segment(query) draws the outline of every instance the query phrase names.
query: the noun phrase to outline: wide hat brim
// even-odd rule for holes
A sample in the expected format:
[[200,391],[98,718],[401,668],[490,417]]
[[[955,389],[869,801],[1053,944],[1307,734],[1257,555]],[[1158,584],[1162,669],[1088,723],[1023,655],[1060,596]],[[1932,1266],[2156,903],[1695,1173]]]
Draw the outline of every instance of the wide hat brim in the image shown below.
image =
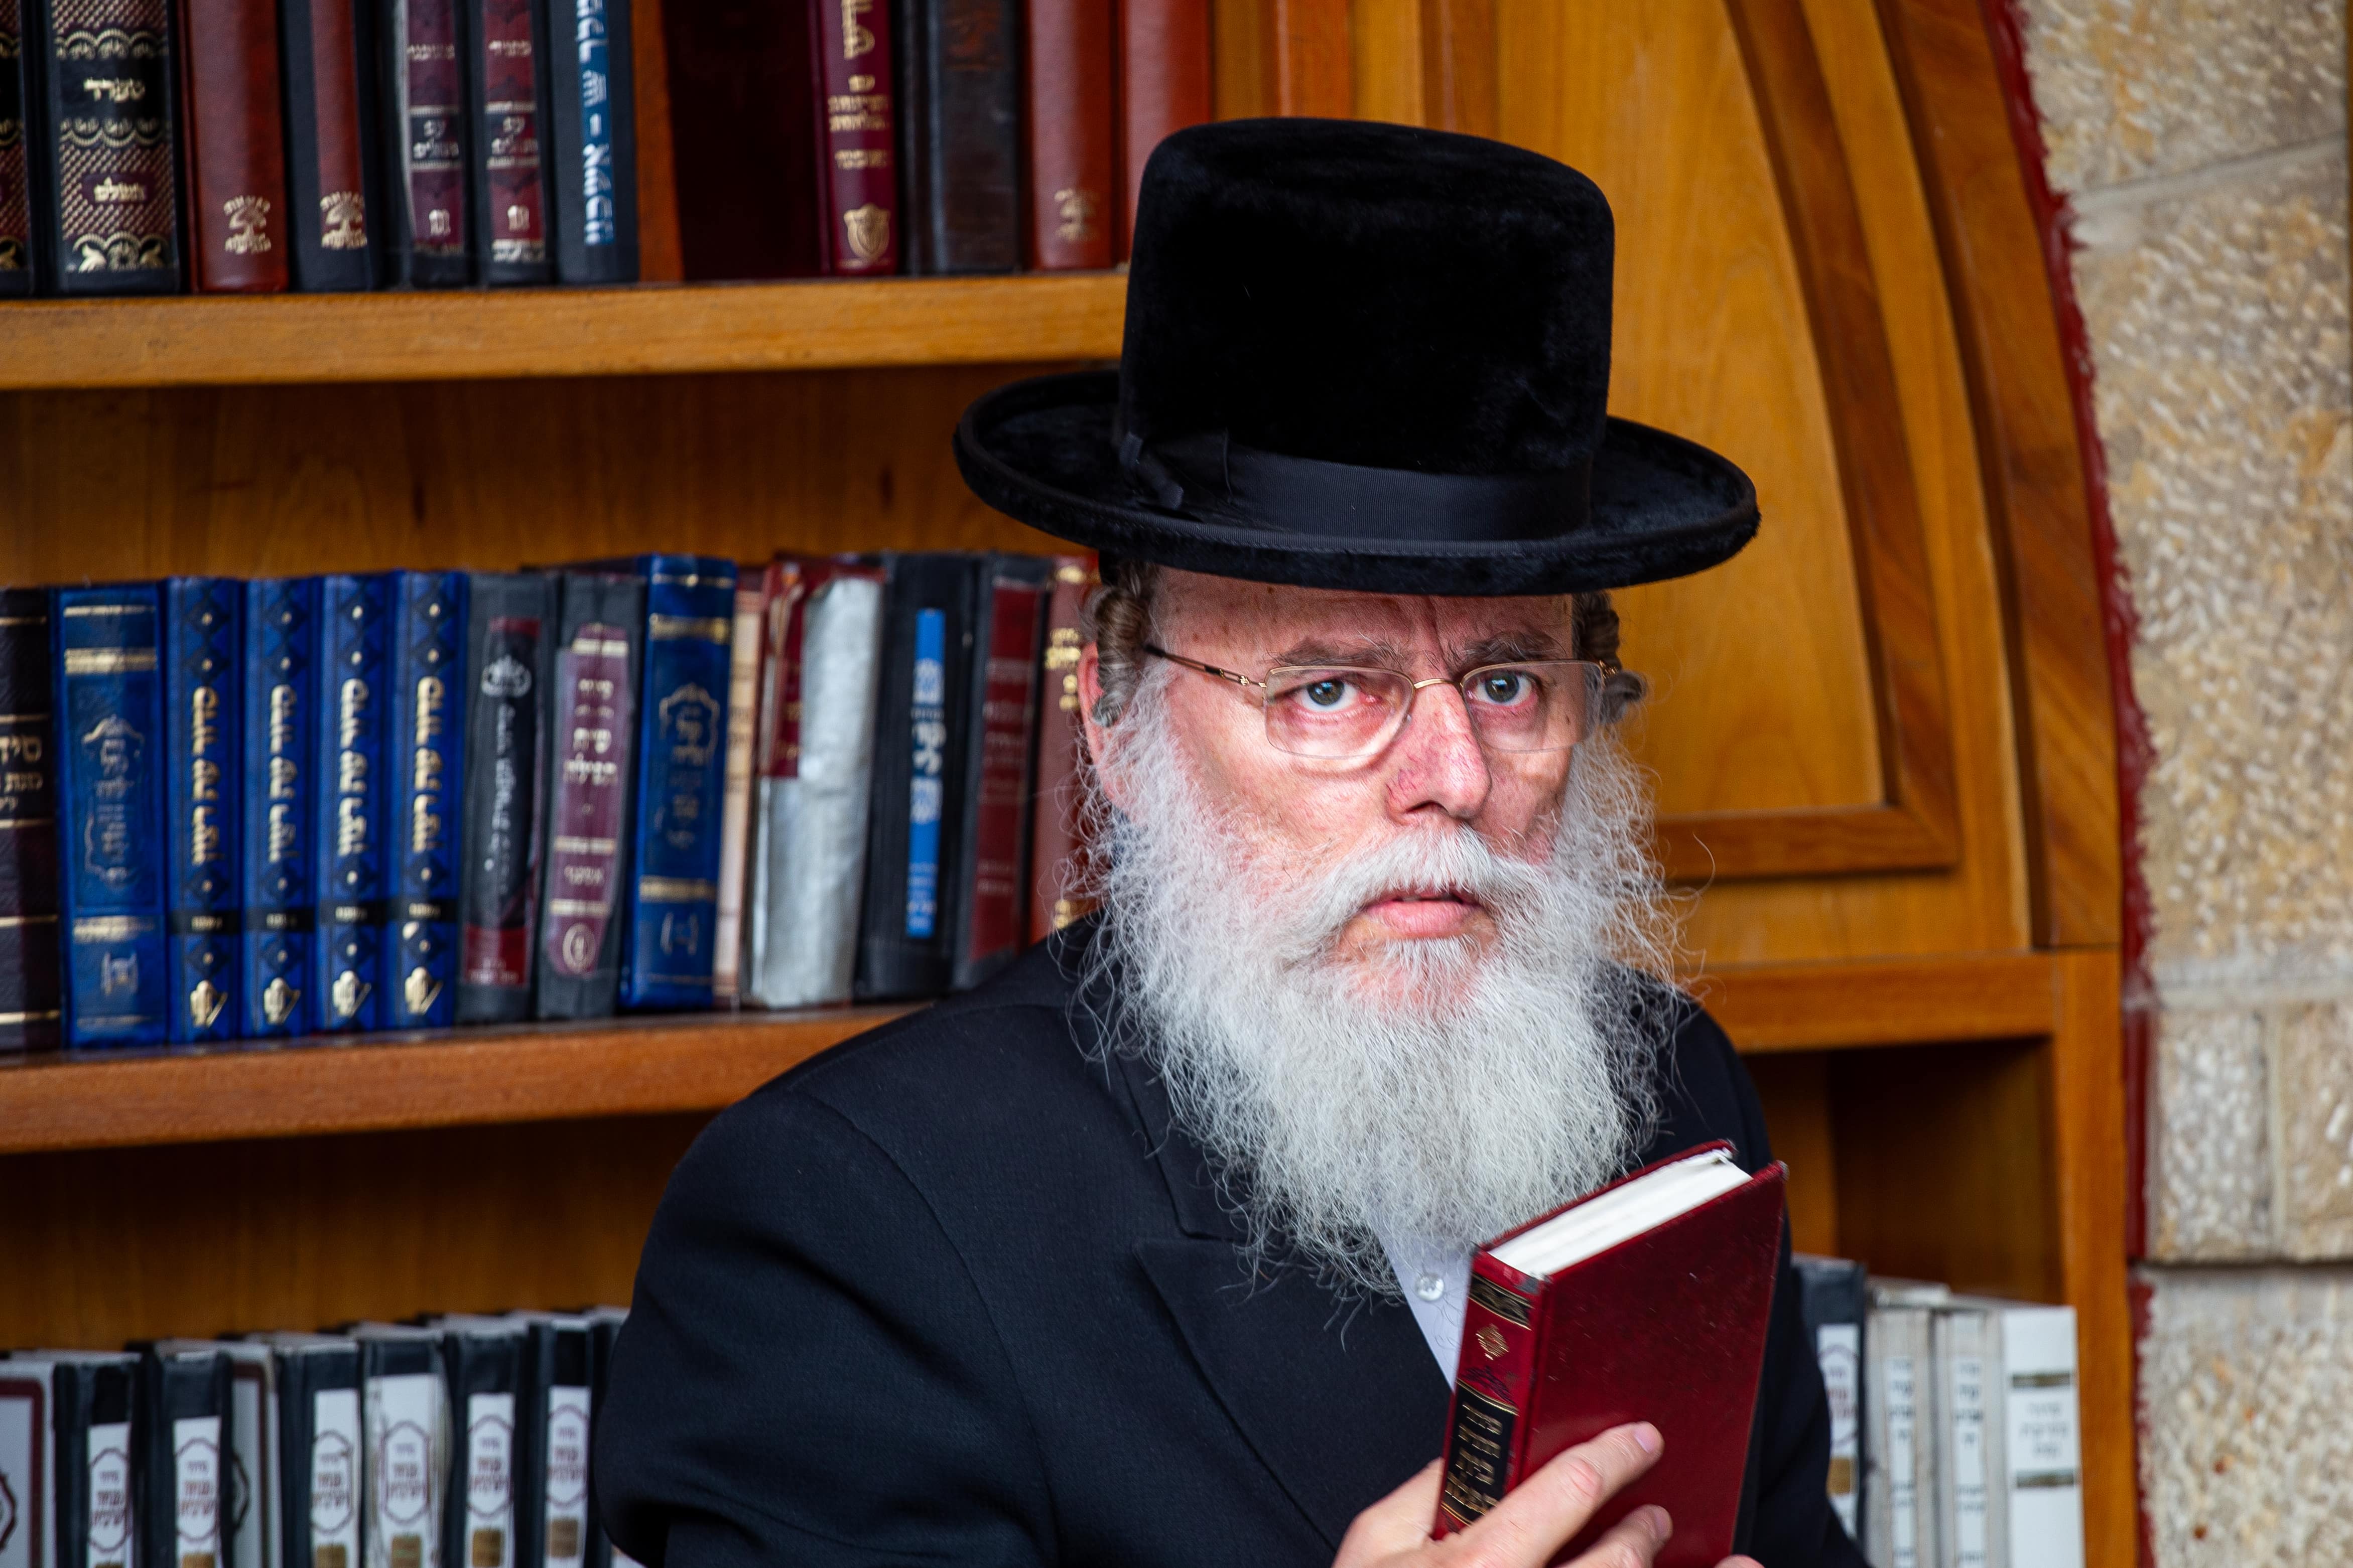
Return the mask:
[[1588,511],[1555,535],[1495,541],[1421,540],[1350,534],[1345,515],[1270,520],[1222,516],[1209,508],[1162,508],[1123,469],[1116,437],[1119,373],[1099,370],[1027,379],[993,391],[971,405],[955,432],[955,451],[965,482],[983,501],[1021,521],[1110,556],[1246,580],[1335,590],[1470,596],[1569,593],[1621,587],[1697,573],[1728,560],[1753,538],[1759,521],[1754,485],[1736,465],[1694,442],[1630,421],[1609,417],[1592,463]]

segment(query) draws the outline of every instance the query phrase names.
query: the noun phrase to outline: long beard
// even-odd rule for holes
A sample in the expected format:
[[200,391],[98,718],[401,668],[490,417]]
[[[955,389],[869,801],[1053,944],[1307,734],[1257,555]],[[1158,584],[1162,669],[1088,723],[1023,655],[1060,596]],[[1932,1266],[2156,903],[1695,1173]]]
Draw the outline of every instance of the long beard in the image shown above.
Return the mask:
[[[1669,972],[1674,927],[1648,853],[1648,801],[1639,774],[1610,739],[1587,742],[1575,756],[1550,858],[1535,863],[1506,854],[1459,823],[1410,832],[1360,854],[1279,860],[1205,797],[1148,685],[1120,721],[1113,761],[1127,786],[1128,813],[1093,803],[1112,848],[1097,887],[1104,924],[1092,961],[1112,986],[1110,1048],[1138,1054],[1165,1079],[1178,1122],[1201,1143],[1245,1232],[1244,1267],[1302,1263],[1345,1296],[1395,1296],[1398,1288],[1378,1237],[1462,1251],[1630,1169],[1656,1119],[1651,1069],[1669,1019],[1651,974]],[[1383,892],[1413,886],[1464,889],[1493,915],[1500,940],[1484,949],[1464,938],[1391,942],[1370,959],[1336,957],[1335,940],[1358,910]]]

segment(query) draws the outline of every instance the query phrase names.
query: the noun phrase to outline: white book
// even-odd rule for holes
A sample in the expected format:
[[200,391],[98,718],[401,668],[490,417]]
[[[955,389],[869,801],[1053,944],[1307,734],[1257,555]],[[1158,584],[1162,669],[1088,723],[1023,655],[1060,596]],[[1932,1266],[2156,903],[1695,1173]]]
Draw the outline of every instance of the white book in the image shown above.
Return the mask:
[[1864,1456],[1867,1473],[1865,1544],[1873,1568],[1937,1568],[1936,1418],[1931,1310],[1921,1306],[1873,1305],[1865,1333],[1869,1359],[1866,1370]]
[[849,1001],[857,953],[874,747],[876,689],[880,668],[883,589],[879,574],[844,574],[819,583],[802,607],[801,674],[795,755],[758,778],[748,998],[774,1009]]
[[1936,1380],[1941,1442],[1937,1470],[1941,1568],[2007,1568],[2006,1488],[2002,1486],[2002,1412],[1999,1394],[2000,1369],[1999,1329],[1992,1312],[1957,1299],[1934,1311]]
[[2075,1313],[2071,1307],[2023,1303],[1990,1298],[1961,1297],[1955,1301],[1983,1313],[1989,1346],[1988,1384],[1989,1521],[1999,1534],[1992,1560],[2010,1568],[2084,1568],[2085,1553],[2082,1501]]

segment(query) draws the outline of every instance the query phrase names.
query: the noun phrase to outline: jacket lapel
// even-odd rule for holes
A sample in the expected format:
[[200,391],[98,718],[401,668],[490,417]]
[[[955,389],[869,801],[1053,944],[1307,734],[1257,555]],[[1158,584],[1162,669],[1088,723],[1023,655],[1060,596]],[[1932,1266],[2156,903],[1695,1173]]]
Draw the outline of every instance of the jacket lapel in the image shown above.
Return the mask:
[[1447,1385],[1409,1310],[1397,1302],[1346,1308],[1297,1268],[1279,1270],[1251,1284],[1239,1271],[1236,1225],[1219,1205],[1201,1151],[1173,1122],[1165,1090],[1148,1068],[1129,1057],[1117,1058],[1148,1144],[1167,1182],[1181,1237],[1142,1240],[1136,1253],[1206,1380],[1252,1450],[1319,1531],[1335,1548],[1355,1516],[1440,1454],[1451,1400]]

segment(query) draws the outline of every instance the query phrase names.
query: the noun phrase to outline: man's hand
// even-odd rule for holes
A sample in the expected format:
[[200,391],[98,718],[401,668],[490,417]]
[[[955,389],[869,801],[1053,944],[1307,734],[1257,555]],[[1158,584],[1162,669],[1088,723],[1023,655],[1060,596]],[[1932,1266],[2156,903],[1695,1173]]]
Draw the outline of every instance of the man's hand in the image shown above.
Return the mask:
[[[1441,1462],[1437,1461],[1355,1518],[1333,1568],[1543,1568],[1577,1533],[1609,1499],[1655,1464],[1663,1444],[1657,1429],[1645,1422],[1616,1427],[1555,1458],[1475,1523],[1440,1542],[1428,1537],[1440,1495]],[[1666,1511],[1654,1506],[1635,1510],[1566,1568],[1648,1568],[1672,1531]],[[1752,1559],[1726,1558],[1717,1568],[1758,1568]]]

